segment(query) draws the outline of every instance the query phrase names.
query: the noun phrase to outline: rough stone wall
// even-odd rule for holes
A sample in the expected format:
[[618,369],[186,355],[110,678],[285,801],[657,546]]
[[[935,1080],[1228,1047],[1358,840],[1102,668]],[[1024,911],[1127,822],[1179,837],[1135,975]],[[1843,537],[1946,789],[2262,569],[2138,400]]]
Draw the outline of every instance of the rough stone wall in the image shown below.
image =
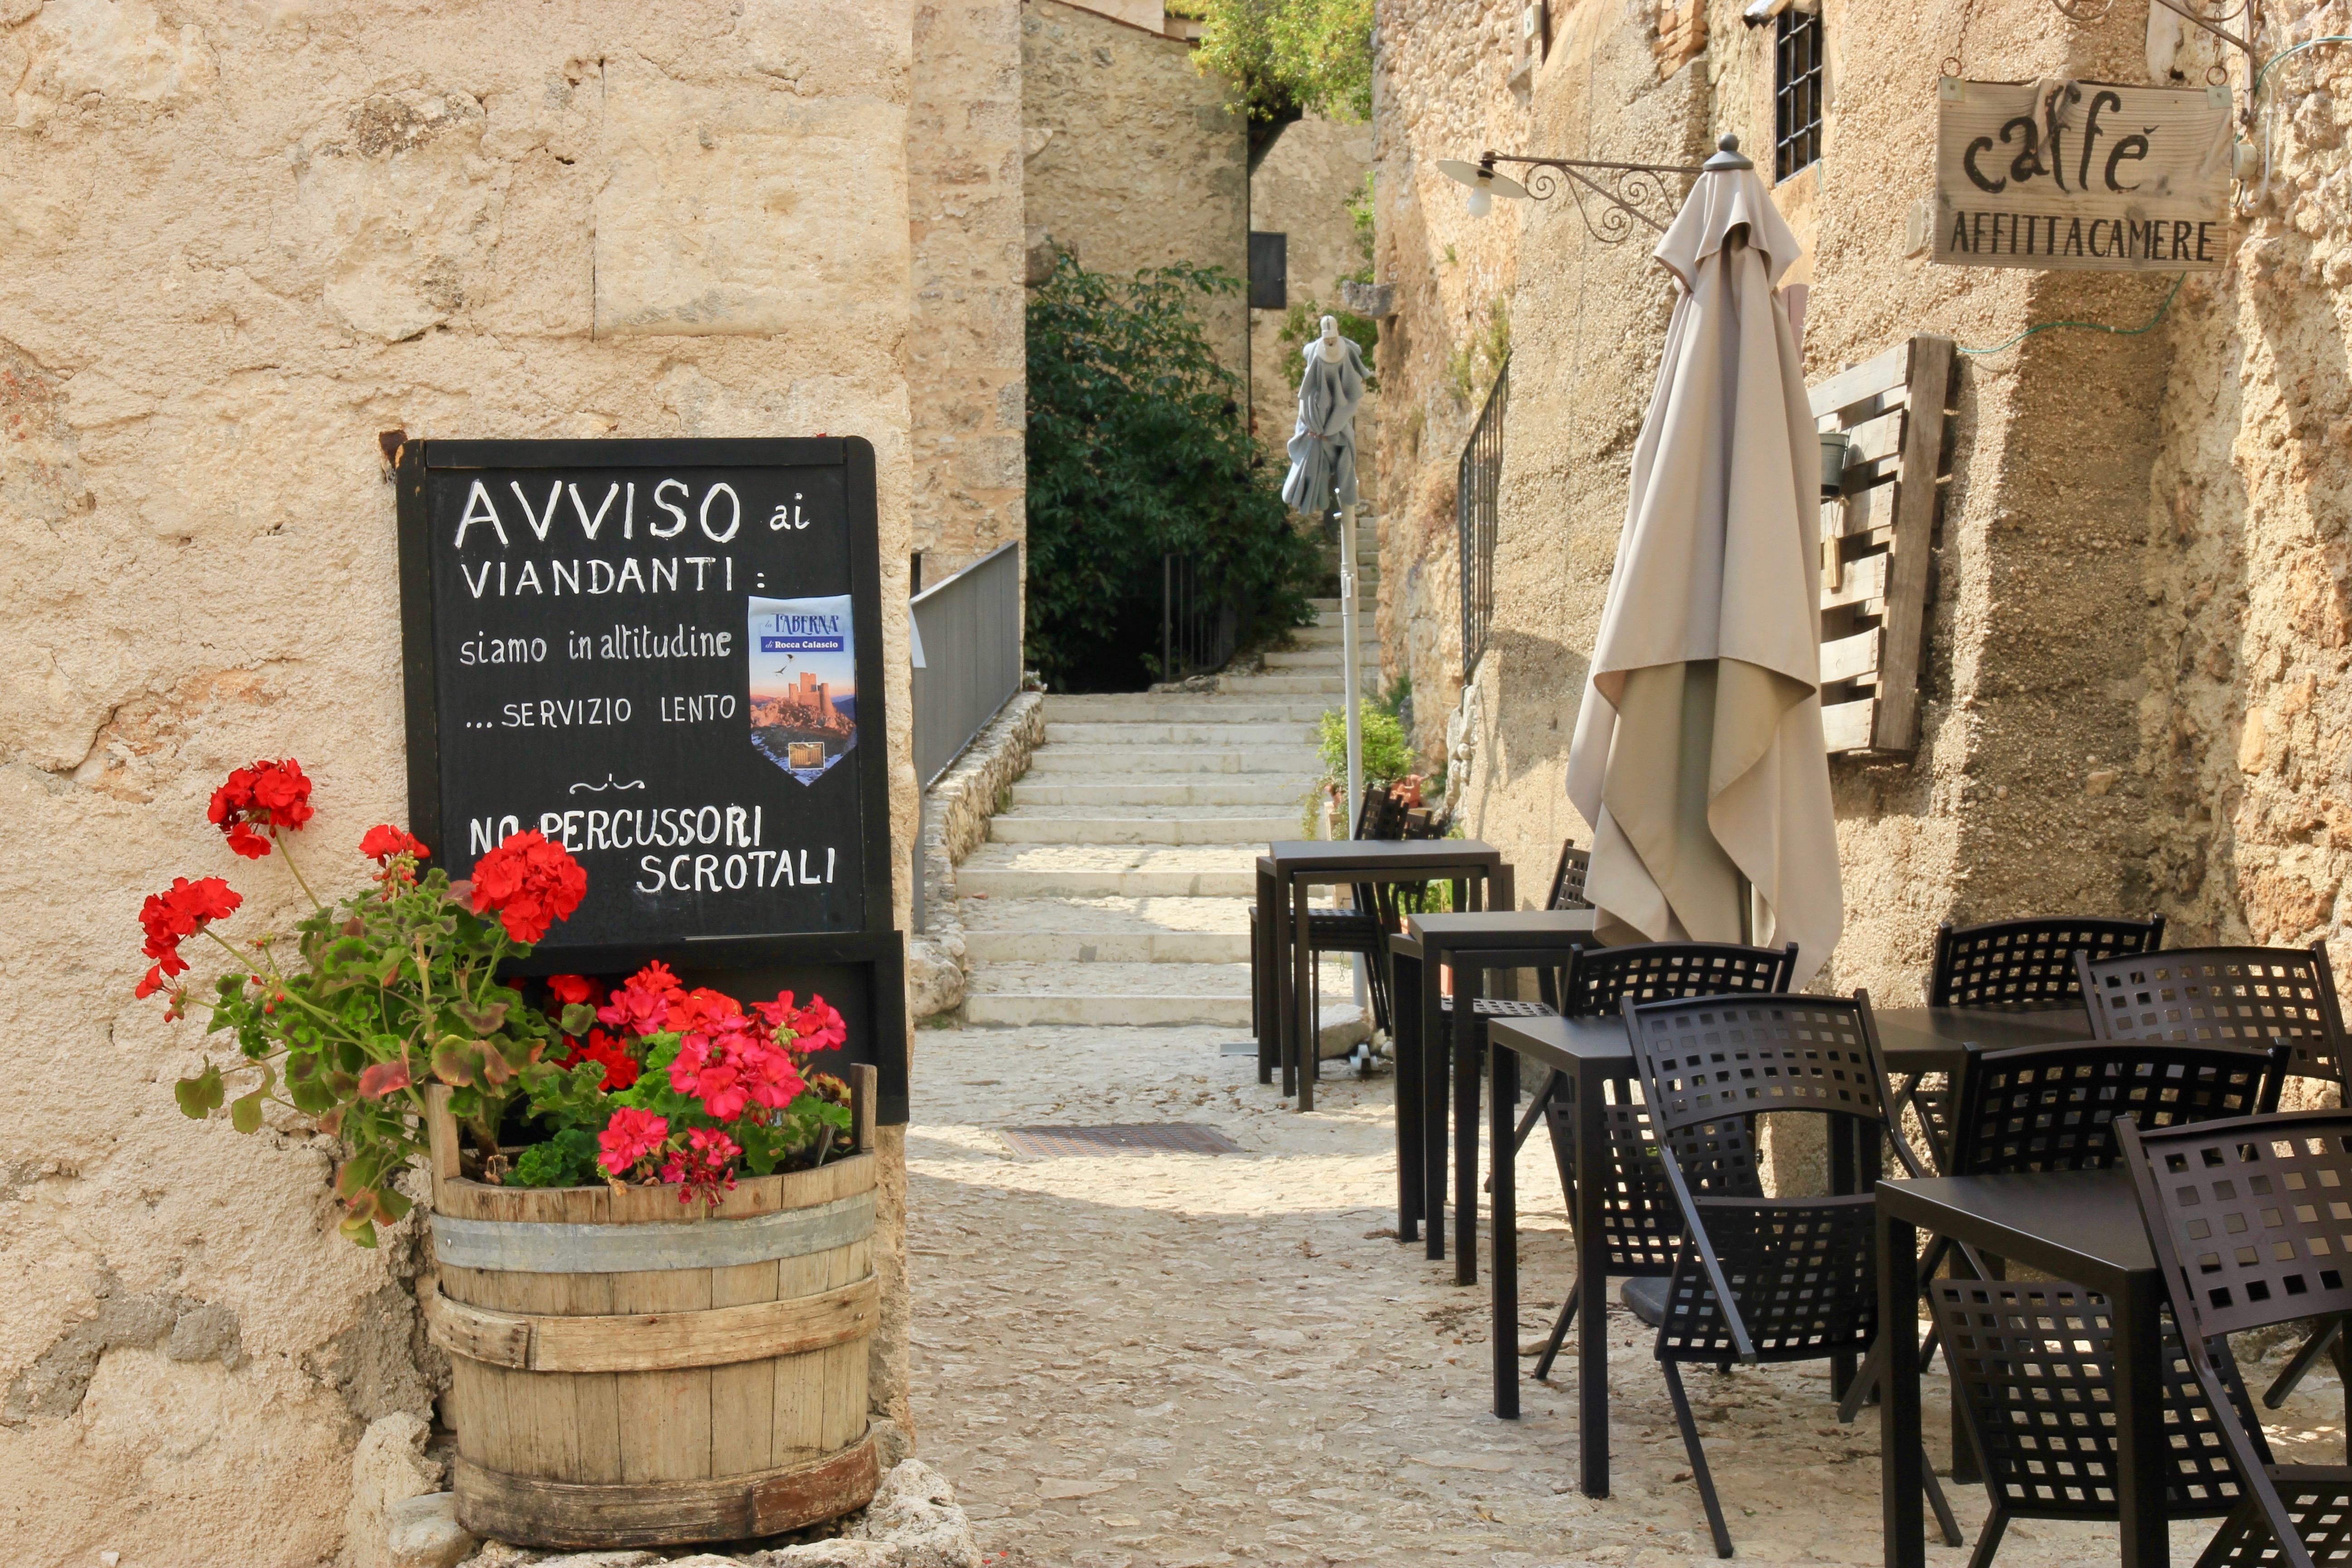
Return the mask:
[[[1246,278],[1246,122],[1224,108],[1226,82],[1196,70],[1188,42],[1055,0],[1022,0],[1023,100],[1027,153],[1024,197],[1029,226],[1044,228],[1091,271],[1119,274],[1181,262],[1223,268],[1237,279]],[[1239,291],[1203,303],[1205,335],[1221,360],[1238,374],[1247,375],[1247,305]]]
[[[1730,131],[1762,162],[1771,153],[1771,30],[1744,28],[1730,0],[1708,5],[1706,47],[1662,79],[1652,26],[1612,5],[1555,9],[1553,50],[1534,74],[1524,110],[1488,77],[1505,57],[1491,30],[1444,37],[1402,0],[1381,8],[1381,85],[1398,110],[1382,130],[1381,169],[1414,170],[1412,206],[1382,194],[1381,279],[1399,281],[1403,370],[1390,390],[1383,490],[1415,525],[1391,531],[1383,585],[1414,661],[1419,714],[1442,718],[1456,683],[1451,478],[1467,421],[1433,393],[1431,369],[1466,330],[1466,290],[1446,293],[1445,247],[1482,263],[1512,300],[1512,399],[1506,434],[1495,626],[1473,731],[1468,828],[1510,849],[1532,896],[1564,837],[1591,837],[1561,794],[1565,758],[1624,510],[1626,465],[1648,401],[1673,294],[1643,237],[1616,248],[1597,243],[1565,201],[1502,203],[1470,251],[1457,190],[1427,165],[1466,148],[1691,163]],[[2147,606],[2136,542],[2159,439],[2151,390],[2167,384],[2171,340],[2061,331],[1964,363],[1929,627],[1921,747],[1910,761],[1833,763],[1848,909],[1847,935],[1824,984],[1864,984],[1889,1005],[1914,1002],[1936,924],[2045,910],[2145,911],[2153,898],[2145,791],[2108,773],[2137,752],[2149,682],[2138,637],[2116,634]],[[1775,189],[1811,252],[1807,373],[1817,380],[1924,331],[1989,348],[2037,322],[2068,318],[2137,325],[2163,300],[2166,279],[1936,268],[1903,254],[1905,208],[1931,187],[1937,68],[1955,47],[1951,17],[1887,0],[1826,0],[1832,76],[1823,160]],[[1966,74],[1993,80],[2055,74],[2145,80],[2139,19],[2084,28],[2025,0],[1978,5],[1962,51]]]
[[[2161,449],[2147,504],[2144,581],[2148,619],[2137,756],[2111,790],[2131,795],[2152,819],[2149,872],[2155,899],[2184,942],[2328,942],[2337,965],[2352,959],[2341,897],[2352,854],[2352,688],[2347,688],[2352,511],[2352,331],[2341,311],[2342,287],[2352,279],[2352,224],[2347,218],[2345,130],[2352,116],[2352,48],[2324,45],[2275,70],[2270,178],[2241,226],[2233,267],[2188,281],[2167,322],[2175,367],[2161,405]],[[2314,36],[2352,33],[2346,5],[2266,5],[2276,40],[2265,55]]]
[[[10,0],[0,17],[0,608],[18,650],[0,677],[0,868],[6,1032],[20,1052],[0,1142],[0,1251],[14,1286],[0,1307],[1,1559],[16,1563],[316,1564],[340,1552],[352,1441],[374,1415],[429,1410],[436,1372],[415,1323],[415,1221],[365,1253],[334,1234],[328,1147],[290,1122],[250,1138],[177,1114],[169,1083],[200,1060],[201,1035],[137,1003],[136,897],[176,874],[226,874],[249,900],[232,931],[283,921],[298,900],[281,861],[236,862],[202,819],[206,793],[232,765],[292,752],[318,778],[320,810],[302,841],[318,877],[348,881],[361,829],[404,816],[394,504],[376,437],[866,435],[877,447],[892,755],[908,757],[905,575],[914,501],[907,331],[912,302],[907,174],[912,6],[838,0],[655,0],[627,8],[557,0],[520,14],[465,3],[389,12],[343,0],[264,9],[205,0]],[[905,1413],[904,1140],[887,1131],[877,1402]],[[903,761],[893,784],[895,842],[912,844],[916,793]]]
[[[1249,228],[1286,234],[1289,301],[1327,314],[1339,309],[1338,279],[1360,268],[1362,258],[1347,203],[1360,189],[1370,164],[1371,126],[1315,116],[1287,125],[1249,178]],[[1272,461],[1286,461],[1282,449],[1296,427],[1297,387],[1302,369],[1298,346],[1282,344],[1286,310],[1251,310],[1252,422]],[[1358,432],[1369,437],[1378,426],[1378,395],[1373,393],[1359,411]],[[1376,468],[1368,440],[1360,442],[1360,489],[1369,493]]]
[[1024,532],[1024,447],[1021,57],[1017,11],[1013,0],[938,0],[916,6],[908,147],[915,292],[907,353],[913,430],[913,548],[924,555],[923,582],[932,585]]
[[1492,383],[1492,365],[1477,358],[1456,362],[1499,300],[1507,312],[1520,236],[1507,211],[1481,221],[1467,216],[1463,188],[1436,170],[1437,160],[1519,149],[1528,139],[1523,101],[1507,84],[1522,7],[1512,0],[1378,0],[1375,15],[1374,132],[1376,280],[1395,285],[1396,314],[1383,323],[1378,364],[1383,387],[1376,432],[1377,492],[1387,524],[1382,548],[1378,615],[1385,679],[1412,676],[1417,743],[1433,766],[1444,753],[1445,721],[1463,681],[1455,535],[1454,461]]

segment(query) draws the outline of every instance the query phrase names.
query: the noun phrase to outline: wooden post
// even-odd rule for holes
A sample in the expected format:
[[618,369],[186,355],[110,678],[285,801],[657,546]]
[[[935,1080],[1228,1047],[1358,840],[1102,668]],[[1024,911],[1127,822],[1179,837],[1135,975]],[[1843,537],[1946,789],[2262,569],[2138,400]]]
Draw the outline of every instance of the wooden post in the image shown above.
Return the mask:
[[871,1152],[875,1144],[875,1130],[878,1094],[878,1069],[871,1064],[859,1064],[852,1067],[850,1073],[854,1148],[858,1152]]
[[452,1090],[446,1084],[436,1083],[426,1086],[426,1123],[435,1210],[443,1211],[443,1184],[459,1179],[461,1173],[458,1130],[449,1105]]

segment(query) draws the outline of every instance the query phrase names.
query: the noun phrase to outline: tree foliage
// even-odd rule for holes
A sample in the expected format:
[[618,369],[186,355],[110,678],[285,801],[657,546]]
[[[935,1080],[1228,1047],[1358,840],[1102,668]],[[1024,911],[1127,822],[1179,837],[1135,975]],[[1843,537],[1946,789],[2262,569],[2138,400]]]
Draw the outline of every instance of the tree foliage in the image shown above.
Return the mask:
[[1159,673],[1162,557],[1180,553],[1199,566],[1199,578],[1234,605],[1241,646],[1265,640],[1312,617],[1307,600],[1318,565],[1312,543],[1290,526],[1278,482],[1246,431],[1241,379],[1214,358],[1194,308],[1241,287],[1223,269],[1174,266],[1119,278],[1087,271],[1065,254],[1050,281],[1033,292],[1027,309],[1027,659],[1055,690],[1136,690]]
[[1371,113],[1373,0],[1202,0],[1191,8],[1205,24],[1195,61],[1202,69],[1221,73],[1236,85],[1234,108],[1259,121],[1276,120],[1294,110],[1340,120],[1368,121]]

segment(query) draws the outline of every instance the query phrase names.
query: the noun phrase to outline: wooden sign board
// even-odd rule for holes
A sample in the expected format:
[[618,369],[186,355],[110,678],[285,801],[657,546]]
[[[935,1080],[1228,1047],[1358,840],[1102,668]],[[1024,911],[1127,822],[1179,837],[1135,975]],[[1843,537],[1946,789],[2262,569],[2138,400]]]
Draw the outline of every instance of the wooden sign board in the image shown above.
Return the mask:
[[586,899],[518,968],[522,974],[572,972],[616,978],[658,957],[686,978],[748,999],[789,985],[822,993],[848,1020],[851,1055],[881,1068],[884,1121],[905,1119],[903,940],[893,926],[878,542],[872,447],[862,439],[412,441],[401,448],[397,473],[411,823],[454,879],[512,832],[533,827],[566,847],[587,870]]
[[2227,88],[2176,89],[2062,80],[1990,83],[1944,78],[1940,85],[1932,259],[1947,265],[2062,269],[2171,272],[2221,269],[2231,252],[2228,203],[2231,153],[2231,100]]

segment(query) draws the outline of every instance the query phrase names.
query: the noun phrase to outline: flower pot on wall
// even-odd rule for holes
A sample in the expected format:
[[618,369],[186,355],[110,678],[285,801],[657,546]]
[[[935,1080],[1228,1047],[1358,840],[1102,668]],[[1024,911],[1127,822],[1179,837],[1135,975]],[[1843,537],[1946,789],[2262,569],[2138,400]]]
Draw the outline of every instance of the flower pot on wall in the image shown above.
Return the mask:
[[856,1153],[814,1169],[743,1180],[706,1214],[680,1204],[676,1185],[535,1189],[483,1184],[459,1175],[458,1133],[443,1088],[432,1090],[430,1125],[437,1279],[419,1289],[432,1339],[452,1356],[451,1415],[459,1445],[454,1482],[460,1522],[474,1535],[537,1547],[612,1549],[752,1538],[799,1528],[865,1506],[877,1489],[878,1464],[866,1416],[868,1342],[879,1313],[870,1251],[875,1204],[872,1068],[855,1075]]

